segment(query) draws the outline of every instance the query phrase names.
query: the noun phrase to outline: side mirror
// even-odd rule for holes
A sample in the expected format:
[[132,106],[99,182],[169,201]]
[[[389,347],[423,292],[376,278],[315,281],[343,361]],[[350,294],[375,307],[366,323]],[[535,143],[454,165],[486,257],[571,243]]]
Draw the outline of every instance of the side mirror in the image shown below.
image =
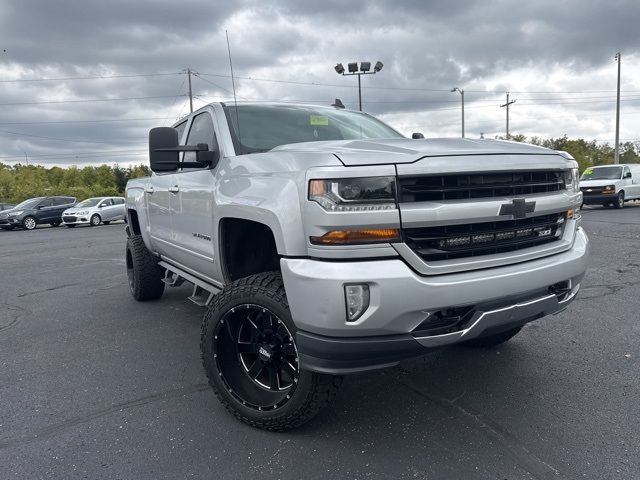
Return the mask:
[[104,204],[100,204],[99,203],[98,208],[103,208],[107,205],[103,203]]
[[[219,152],[209,150],[209,146],[205,143],[200,143],[196,145],[178,145],[178,135],[176,130],[170,127],[158,127],[150,130],[149,137],[149,153],[151,170],[155,172],[168,172],[175,171],[179,168],[200,168],[217,164],[219,157]],[[196,162],[180,162],[178,152],[196,152]]]
[[632,173],[630,172],[626,172],[626,175],[625,173],[624,178],[632,178]]
[[178,146],[178,133],[174,128],[168,127],[158,127],[150,130],[149,135],[149,149],[150,167],[153,172],[170,172],[178,169],[179,159],[178,151],[174,149]]
[[44,205],[38,205],[36,208],[39,210],[43,209],[44,207]]
[[414,132],[412,135],[412,139],[423,139],[425,138],[423,134],[419,132]]

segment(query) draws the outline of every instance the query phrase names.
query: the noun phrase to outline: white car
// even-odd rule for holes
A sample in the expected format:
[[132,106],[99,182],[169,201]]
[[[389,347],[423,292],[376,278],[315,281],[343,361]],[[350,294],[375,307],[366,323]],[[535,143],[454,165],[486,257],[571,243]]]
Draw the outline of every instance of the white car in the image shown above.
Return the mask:
[[582,174],[579,184],[580,189],[583,194],[583,202],[588,205],[597,204],[601,204],[606,207],[613,206],[616,208],[623,208],[624,202],[629,200],[640,199],[640,164],[619,164],[617,165],[606,165],[587,168]]
[[62,215],[62,221],[68,227],[74,227],[81,224],[87,224],[92,226],[96,226],[102,223],[106,225],[113,221],[122,220],[126,220],[125,199],[122,197],[96,197],[87,199],[64,211]]

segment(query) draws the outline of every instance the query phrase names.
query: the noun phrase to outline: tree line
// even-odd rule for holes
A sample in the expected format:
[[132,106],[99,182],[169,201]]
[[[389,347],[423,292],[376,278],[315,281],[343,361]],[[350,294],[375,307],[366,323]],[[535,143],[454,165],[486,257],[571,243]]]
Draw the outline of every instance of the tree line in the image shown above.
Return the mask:
[[[50,195],[71,195],[81,200],[89,197],[123,195],[128,179],[151,175],[151,171],[145,164],[124,168],[107,165],[63,168],[55,166],[48,168],[38,165],[26,165],[18,164],[11,166],[0,163],[0,202],[16,203],[31,197]],[[581,171],[591,166],[614,163],[614,150],[609,144],[598,144],[595,140],[569,139],[566,135],[558,138],[544,139],[537,137],[526,137],[522,135],[511,135],[510,140],[530,143],[555,150],[562,150],[571,154],[579,164]],[[620,163],[640,163],[640,142],[625,142],[620,145]]]
[[80,200],[91,197],[100,196],[119,196],[123,194],[128,180],[134,178],[151,175],[150,169],[144,165],[139,165],[125,168],[107,165],[63,168],[56,166],[48,168],[40,165],[28,165],[18,164],[11,166],[0,163],[0,202],[17,203],[32,197],[52,195],[68,195],[76,197]]
[[[520,142],[524,142],[556,150],[566,151],[573,156],[579,165],[580,172],[591,166],[611,164],[614,162],[614,148],[608,144],[600,144],[599,146],[595,140],[575,139],[570,139],[565,135],[561,137],[548,139],[543,139],[535,136],[527,138],[523,135],[511,135],[509,140]],[[640,163],[640,142],[624,142],[620,144],[619,153],[619,163]]]

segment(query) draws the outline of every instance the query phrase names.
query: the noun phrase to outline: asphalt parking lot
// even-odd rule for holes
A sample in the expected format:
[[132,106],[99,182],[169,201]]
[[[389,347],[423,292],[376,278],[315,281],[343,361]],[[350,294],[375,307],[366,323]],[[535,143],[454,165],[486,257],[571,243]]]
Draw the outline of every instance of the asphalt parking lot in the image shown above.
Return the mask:
[[260,431],[235,421],[216,400],[206,383],[199,356],[201,309],[186,300],[187,286],[168,290],[160,301],[137,304],[128,293],[123,257],[125,237],[122,223],[92,228],[44,228],[33,231],[0,232],[0,479],[161,479],[203,478],[358,479],[381,478],[454,479],[640,479],[640,202],[620,210],[589,208],[583,212],[583,223],[592,241],[591,265],[579,296],[567,312],[529,324],[514,340],[496,350],[446,349],[391,369],[346,378],[336,402],[305,427],[283,434]]

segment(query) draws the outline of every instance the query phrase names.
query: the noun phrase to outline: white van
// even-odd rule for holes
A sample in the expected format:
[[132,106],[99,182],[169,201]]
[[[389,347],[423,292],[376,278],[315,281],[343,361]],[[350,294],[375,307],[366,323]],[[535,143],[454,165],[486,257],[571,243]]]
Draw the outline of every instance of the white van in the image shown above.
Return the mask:
[[601,204],[606,207],[613,206],[616,208],[623,208],[624,202],[629,200],[640,199],[640,164],[618,164],[616,165],[606,165],[591,167],[584,170],[580,179],[579,185],[583,195],[583,203],[588,205],[597,204]]

